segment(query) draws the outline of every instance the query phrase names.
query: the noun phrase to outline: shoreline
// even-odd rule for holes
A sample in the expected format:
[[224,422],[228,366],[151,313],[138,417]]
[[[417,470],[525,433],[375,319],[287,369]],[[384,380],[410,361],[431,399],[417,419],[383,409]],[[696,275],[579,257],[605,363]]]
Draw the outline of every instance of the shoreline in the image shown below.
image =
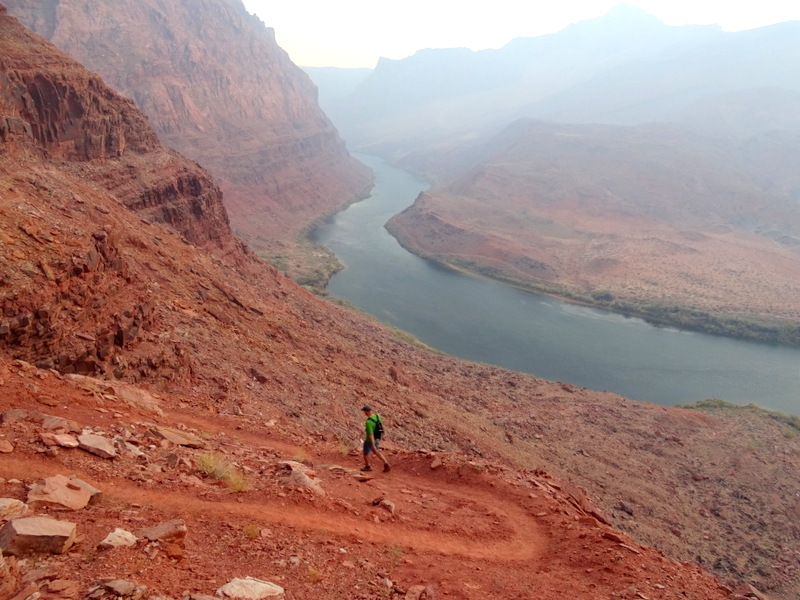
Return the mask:
[[656,327],[669,327],[684,331],[716,335],[735,339],[781,346],[800,347],[800,323],[791,321],[752,315],[734,315],[713,312],[676,304],[672,305],[635,304],[634,299],[616,298],[601,300],[593,298],[591,293],[551,285],[522,281],[496,268],[488,267],[469,261],[448,260],[418,250],[405,242],[402,235],[387,226],[389,232],[403,248],[415,255],[462,274],[482,278],[513,287],[530,293],[543,295],[568,303],[602,310],[628,317],[639,318]]

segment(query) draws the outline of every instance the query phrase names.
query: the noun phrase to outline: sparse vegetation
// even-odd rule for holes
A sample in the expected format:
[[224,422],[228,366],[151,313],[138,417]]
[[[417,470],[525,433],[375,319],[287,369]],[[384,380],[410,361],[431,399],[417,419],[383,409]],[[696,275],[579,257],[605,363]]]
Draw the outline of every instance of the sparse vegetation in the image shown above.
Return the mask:
[[245,473],[237,469],[233,469],[226,481],[229,488],[234,492],[239,493],[248,491],[253,487],[250,480]]
[[210,478],[218,480],[227,480],[230,476],[233,468],[230,462],[224,457],[218,454],[210,453],[206,453],[199,456],[196,461],[196,466],[201,473]]
[[246,524],[243,528],[245,535],[248,539],[257,539],[260,534],[260,528],[255,524]]
[[789,426],[789,435],[783,434],[787,437],[795,437],[800,430],[800,417],[794,415],[790,415],[777,411],[765,409],[755,404],[741,405],[734,404],[718,398],[714,398],[683,405],[678,405],[683,408],[707,411],[720,410],[724,409],[731,410],[748,411],[765,415],[772,419]]
[[223,456],[213,453],[206,453],[199,456],[196,461],[196,466],[201,473],[210,478],[217,480],[226,482],[229,488],[236,493],[251,490],[251,483],[246,474],[236,467],[228,460]]
[[315,583],[319,583],[322,579],[322,574],[320,570],[310,565],[309,565],[307,569],[307,576],[310,582]]

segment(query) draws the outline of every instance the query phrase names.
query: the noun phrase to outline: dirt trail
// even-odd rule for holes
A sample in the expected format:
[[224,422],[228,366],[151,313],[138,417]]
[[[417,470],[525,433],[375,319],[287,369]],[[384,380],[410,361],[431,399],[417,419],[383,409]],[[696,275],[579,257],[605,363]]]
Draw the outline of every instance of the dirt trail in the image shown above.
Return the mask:
[[[73,469],[69,472],[101,488],[107,501],[128,505],[152,504],[167,512],[172,512],[188,521],[211,516],[221,519],[239,518],[292,526],[309,531],[324,531],[337,536],[369,537],[372,541],[473,559],[497,561],[522,560],[531,561],[537,559],[546,545],[546,539],[535,519],[511,499],[472,488],[468,485],[439,484],[431,479],[408,473],[395,472],[379,481],[383,491],[372,490],[373,495],[384,494],[395,497],[403,490],[452,499],[468,499],[473,506],[472,512],[485,514],[484,522],[471,522],[470,529],[491,532],[493,539],[479,533],[470,538],[440,531],[428,531],[415,525],[413,521],[405,523],[389,521],[377,523],[329,509],[293,505],[282,499],[278,501],[249,496],[243,503],[237,500],[221,501],[198,498],[194,489],[172,489],[167,492],[143,488],[121,478],[114,478],[97,481],[89,472]],[[58,466],[45,459],[6,457],[0,464],[0,474],[6,478],[48,477],[60,472]]]
[[[410,585],[430,585],[433,596],[478,600],[486,598],[595,599],[633,589],[653,600],[671,600],[678,597],[723,600],[718,583],[697,569],[664,560],[664,556],[619,536],[590,516],[566,487],[544,474],[519,473],[463,456],[386,447],[393,469],[362,481],[358,452],[342,455],[342,443],[327,443],[296,431],[291,421],[268,425],[256,419],[170,410],[161,416],[111,403],[96,395],[70,394],[56,404],[47,404],[46,413],[79,422],[81,429],[132,442],[138,449],[108,461],[79,449],[49,448],[41,442],[42,422],[35,416],[4,425],[0,435],[13,444],[13,453],[0,455],[0,495],[26,500],[28,484],[56,474],[75,475],[103,491],[102,501],[78,511],[38,510],[77,524],[80,539],[67,554],[44,560],[85,590],[102,578],[129,578],[166,597],[184,597],[192,593],[210,594],[234,577],[255,576],[287,587],[287,600],[404,598]],[[132,532],[180,517],[189,529],[181,549],[140,541],[135,547],[101,551],[96,545],[118,526]],[[199,458],[217,455],[246,474],[251,487],[243,492],[201,473]],[[320,496],[289,482],[281,462],[303,458],[327,495]],[[184,429],[204,439],[205,450],[168,443],[154,434],[154,423]],[[25,385],[4,386],[6,402],[37,415],[43,406]],[[53,397],[69,383],[55,379],[47,389]],[[392,507],[377,504],[384,498]]]

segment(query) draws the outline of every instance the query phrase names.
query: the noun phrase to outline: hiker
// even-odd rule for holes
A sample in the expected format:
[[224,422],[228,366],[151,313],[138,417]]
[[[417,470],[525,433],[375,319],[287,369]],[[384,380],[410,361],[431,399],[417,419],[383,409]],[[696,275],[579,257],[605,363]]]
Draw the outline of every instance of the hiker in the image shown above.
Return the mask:
[[365,428],[365,438],[363,444],[363,449],[364,467],[360,470],[365,471],[372,471],[369,461],[369,455],[372,451],[383,463],[383,472],[390,472],[391,466],[380,451],[380,442],[383,432],[383,428],[380,416],[376,413],[372,413],[372,409],[368,404],[361,408],[366,417]]

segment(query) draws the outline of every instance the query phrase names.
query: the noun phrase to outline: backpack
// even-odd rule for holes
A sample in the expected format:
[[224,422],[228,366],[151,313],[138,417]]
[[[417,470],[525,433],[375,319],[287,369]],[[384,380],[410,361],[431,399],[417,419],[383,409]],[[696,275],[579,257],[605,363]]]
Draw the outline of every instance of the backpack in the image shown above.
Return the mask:
[[382,422],[379,415],[376,414],[369,418],[374,420],[375,425],[373,433],[375,439],[380,440],[384,434],[384,430]]

